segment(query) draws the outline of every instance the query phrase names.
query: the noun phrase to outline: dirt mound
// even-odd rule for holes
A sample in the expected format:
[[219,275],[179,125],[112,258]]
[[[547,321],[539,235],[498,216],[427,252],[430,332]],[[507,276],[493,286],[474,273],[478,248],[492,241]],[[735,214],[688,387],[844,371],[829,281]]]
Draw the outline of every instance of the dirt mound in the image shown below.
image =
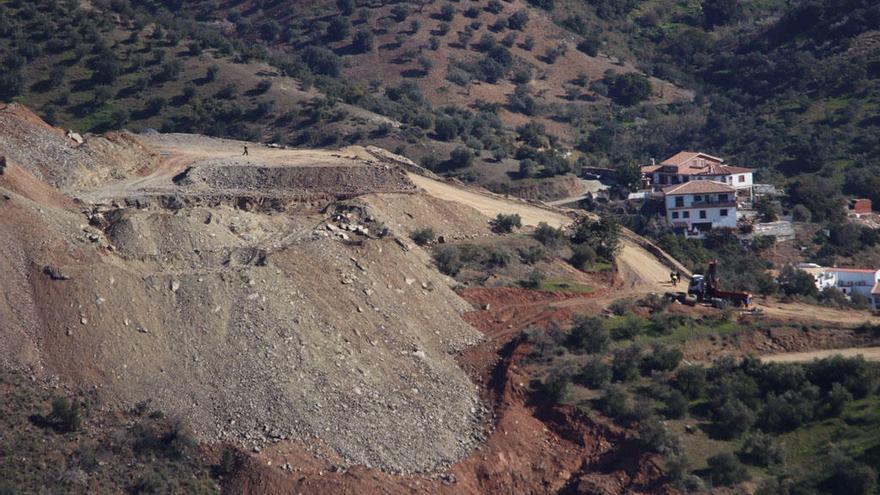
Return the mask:
[[[29,118],[26,111],[3,114],[24,133],[0,143],[14,147],[33,137],[42,147],[18,153],[32,165],[56,155],[91,161],[46,170],[53,181],[87,201],[81,207],[10,160],[1,177],[0,259],[5,297],[0,302],[2,362],[73,386],[99,390],[108,405],[126,407],[148,400],[157,408],[184,419],[203,442],[230,442],[253,449],[288,442],[308,445],[314,454],[394,472],[424,471],[444,466],[468,454],[484,437],[486,412],[472,383],[452,355],[483,340],[460,316],[471,307],[449,289],[446,280],[427,263],[427,255],[404,240],[377,236],[379,225],[363,211],[342,204],[323,213],[305,204],[285,211],[251,211],[220,202],[208,208],[179,201],[173,209],[152,201],[130,209],[123,200],[160,186],[194,198],[233,188],[261,193],[269,185],[281,194],[320,192],[329,198],[392,191],[398,194],[415,189],[402,170],[358,149],[331,153],[276,150],[251,145],[253,153],[237,164],[240,143],[176,135],[165,138],[171,146],[160,149],[129,135],[88,138],[101,146],[71,145],[64,134]],[[193,166],[190,185],[176,185],[173,178]],[[486,222],[477,214],[473,224]]]

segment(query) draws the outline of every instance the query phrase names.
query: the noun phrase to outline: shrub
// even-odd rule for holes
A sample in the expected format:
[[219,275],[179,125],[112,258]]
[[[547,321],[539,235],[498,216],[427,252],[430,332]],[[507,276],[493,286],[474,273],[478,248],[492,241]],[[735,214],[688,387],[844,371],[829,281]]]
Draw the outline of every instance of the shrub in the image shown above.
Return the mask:
[[664,404],[663,411],[664,416],[671,419],[679,419],[685,416],[688,410],[689,403],[686,397],[680,391],[672,389],[666,394],[663,400]]
[[567,342],[567,346],[571,349],[580,352],[595,353],[599,353],[603,352],[607,349],[610,342],[610,336],[608,332],[604,327],[601,319],[595,317],[583,316],[575,316]]
[[781,464],[784,460],[784,452],[780,444],[771,436],[765,433],[759,432],[753,432],[748,435],[738,453],[750,463],[759,466],[766,467],[775,464]]
[[451,152],[449,160],[447,161],[449,168],[456,169],[465,168],[471,165],[474,159],[474,154],[470,149],[463,147],[457,147]]
[[522,224],[521,217],[517,214],[498,214],[495,219],[491,223],[493,232],[500,233],[510,233],[515,229],[521,228]]
[[434,124],[434,131],[437,138],[442,141],[452,141],[458,136],[458,125],[452,118],[437,118]]
[[529,20],[529,16],[527,11],[523,9],[515,12],[507,19],[507,24],[510,29],[519,30],[523,30],[527,24]]
[[325,75],[333,77],[338,77],[340,73],[342,65],[341,59],[332,51],[326,48],[318,46],[309,46],[304,49],[300,55],[302,61],[314,74]]
[[607,261],[613,261],[614,257],[620,248],[620,226],[614,220],[607,218],[603,218],[597,221],[590,220],[588,217],[581,217],[576,223],[574,227],[574,232],[572,236],[572,242],[579,244],[584,244],[588,245],[594,249],[598,257]]
[[511,255],[510,251],[503,247],[499,246],[488,247],[486,251],[487,256],[486,259],[486,263],[491,267],[504,267],[508,265],[511,259]]
[[814,297],[818,296],[818,291],[813,276],[806,272],[787,265],[781,272],[778,278],[780,287],[785,294],[790,296],[797,295]]
[[647,375],[654,371],[672,371],[678,366],[683,356],[682,352],[679,348],[660,344],[653,344],[651,352],[643,357],[640,366],[643,374]]
[[640,346],[635,344],[628,347],[614,350],[611,365],[613,377],[615,381],[627,382],[636,379],[639,375],[639,366],[642,350]]
[[353,37],[352,41],[352,45],[355,51],[359,53],[364,53],[372,50],[374,37],[371,31],[362,29],[357,31]]
[[435,261],[437,264],[439,270],[443,273],[450,276],[456,276],[464,265],[464,264],[460,256],[459,249],[452,246],[447,246],[438,250],[435,255]]
[[530,51],[534,48],[535,42],[534,38],[531,36],[527,36],[523,42],[522,47],[525,51]]
[[601,357],[595,356],[586,360],[580,371],[575,377],[577,382],[587,387],[594,389],[600,388],[606,386],[611,380],[612,376],[610,367]]
[[399,23],[405,21],[410,14],[410,10],[408,6],[404,4],[397,4],[391,9],[391,13],[395,21]]
[[709,478],[713,485],[718,486],[729,486],[749,479],[748,471],[742,463],[732,454],[728,452],[723,452],[707,458]]
[[[612,330],[613,339],[620,340],[632,339],[642,333],[643,329],[643,325],[639,318],[632,314],[628,314],[626,318]],[[611,308],[612,312],[623,311],[624,313],[629,310],[621,307],[620,304],[624,304],[624,301],[631,307],[632,303],[630,300],[618,300],[621,303]]]
[[546,277],[543,271],[535,268],[529,274],[525,280],[521,281],[521,285],[526,288],[535,289],[540,287]]
[[422,246],[434,241],[435,237],[435,232],[430,228],[422,228],[414,231],[410,234],[411,239],[418,245]]
[[554,403],[560,403],[566,401],[570,395],[571,389],[571,381],[569,377],[559,374],[552,374],[541,383],[541,392],[546,398]]
[[853,396],[842,384],[835,382],[832,385],[825,398],[826,413],[831,416],[838,416],[842,413],[846,403],[853,399]]
[[546,254],[543,247],[539,245],[531,245],[527,247],[519,250],[520,257],[522,262],[530,265],[536,263],[541,260],[545,258]]
[[720,436],[728,439],[737,438],[749,429],[755,423],[756,419],[754,411],[738,399],[732,399],[725,402],[717,411],[716,416],[715,425]]
[[563,245],[566,241],[565,231],[561,228],[555,228],[544,222],[540,222],[533,233],[535,239],[548,248],[557,248]]
[[601,44],[601,40],[600,40],[598,35],[594,33],[587,33],[584,37],[576,46],[577,50],[581,51],[589,56],[594,57],[598,55],[598,51]]
[[636,73],[626,73],[628,74],[610,75],[606,75],[602,80],[607,87],[609,96],[617,103],[621,105],[628,106],[634,105],[645,100],[650,96],[652,89],[650,81],[644,75]]
[[697,399],[704,396],[706,388],[706,371],[703,366],[689,365],[680,368],[677,370],[675,379],[673,383],[676,388],[684,393],[690,399]]
[[796,222],[810,222],[812,217],[810,210],[802,204],[798,204],[793,207],[791,212],[792,216],[792,220]]
[[444,21],[450,22],[454,19],[455,15],[455,8],[450,4],[448,3],[443,5],[439,14],[439,18]]
[[620,420],[626,420],[632,417],[633,413],[633,407],[628,394],[623,386],[617,385],[609,385],[604,391],[598,402],[599,408],[603,413],[612,418]]
[[680,446],[678,438],[667,429],[659,418],[652,416],[640,423],[638,432],[639,436],[639,442],[646,450],[659,453],[673,453],[680,451]]
[[77,401],[71,401],[65,397],[59,397],[53,400],[51,411],[45,418],[52,427],[58,432],[67,433],[79,430],[81,423],[80,407]]
[[569,263],[576,268],[580,270],[585,270],[591,266],[596,262],[597,256],[595,250],[589,246],[585,245],[576,245],[572,247],[572,255],[569,259]]
[[835,356],[811,362],[806,365],[807,377],[811,382],[825,391],[831,390],[835,382],[843,386],[857,399],[864,398],[873,389],[875,377],[863,357],[847,358],[840,356]]
[[215,80],[220,68],[218,65],[213,64],[208,66],[206,70],[206,74],[205,79],[206,81],[211,82]]

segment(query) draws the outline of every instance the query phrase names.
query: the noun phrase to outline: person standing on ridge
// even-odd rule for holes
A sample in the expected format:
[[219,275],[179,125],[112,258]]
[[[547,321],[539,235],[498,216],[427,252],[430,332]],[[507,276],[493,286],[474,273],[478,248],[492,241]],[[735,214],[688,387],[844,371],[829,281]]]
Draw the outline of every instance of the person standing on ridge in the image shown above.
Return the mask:
[[247,156],[249,155],[248,150],[247,144],[242,147],[244,148],[243,151],[242,156]]

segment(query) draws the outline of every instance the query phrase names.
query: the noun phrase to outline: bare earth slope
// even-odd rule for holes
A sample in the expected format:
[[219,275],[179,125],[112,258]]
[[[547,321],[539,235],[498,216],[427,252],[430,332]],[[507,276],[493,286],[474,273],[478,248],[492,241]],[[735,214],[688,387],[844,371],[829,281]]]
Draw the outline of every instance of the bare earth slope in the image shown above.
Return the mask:
[[[469,189],[410,173],[410,179],[429,194],[437,198],[461,204],[473,208],[489,217],[494,217],[499,214],[519,214],[524,225],[535,226],[543,221],[554,227],[566,226],[574,220],[558,210],[543,207],[520,200],[506,198],[486,192]],[[669,289],[662,284],[668,279],[671,268],[662,262],[653,254],[637,243],[629,235],[623,237],[623,247],[616,261],[621,276],[626,286],[635,293],[659,292]]]
[[[78,208],[60,192],[31,199],[8,187],[22,183],[23,170],[39,171],[49,155],[20,150],[21,142],[3,141],[0,155],[14,155],[20,166],[6,168],[0,184],[0,270],[5,274],[0,305],[2,365],[26,368],[71,386],[100,389],[110,406],[128,406],[145,401],[188,422],[202,441],[225,441],[256,447],[290,438],[343,461],[395,471],[420,471],[448,464],[468,453],[483,438],[485,410],[472,383],[451,355],[480,341],[482,336],[458,316],[469,308],[428,263],[423,251],[379,236],[365,210],[333,203],[362,193],[405,194],[416,189],[401,171],[358,150],[342,155],[254,149],[248,157],[239,157],[243,145],[182,135],[142,139],[128,135],[117,157],[137,156],[146,167],[118,170],[93,188],[94,171],[113,167],[86,152],[105,138],[87,137],[84,145],[59,144],[57,130],[32,126],[27,137],[37,150],[71,145],[71,155],[94,157],[87,168],[55,162],[44,175],[82,202]],[[177,186],[173,179],[184,169],[197,179]],[[323,181],[318,169],[332,169],[331,179]],[[195,143],[188,155],[180,150]]]

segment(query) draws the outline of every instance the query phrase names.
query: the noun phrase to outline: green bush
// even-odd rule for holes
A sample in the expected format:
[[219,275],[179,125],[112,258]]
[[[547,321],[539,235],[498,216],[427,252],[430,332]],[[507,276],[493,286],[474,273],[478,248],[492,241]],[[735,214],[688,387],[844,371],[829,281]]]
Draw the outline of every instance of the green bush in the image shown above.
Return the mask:
[[536,268],[529,273],[526,279],[521,281],[521,285],[526,288],[535,289],[540,287],[543,282],[546,278],[544,272]]
[[363,53],[371,51],[373,47],[374,37],[372,32],[368,30],[363,29],[357,31],[353,37],[352,44],[354,50],[359,53]]
[[597,255],[594,249],[587,245],[574,245],[572,248],[572,254],[568,262],[574,267],[583,271],[591,267],[597,260]]
[[515,229],[522,227],[522,221],[519,214],[498,214],[492,222],[492,231],[498,233],[510,233]]
[[612,377],[610,367],[600,356],[595,356],[587,359],[580,371],[575,377],[576,381],[580,384],[592,389],[596,389],[604,387],[610,382]]
[[756,422],[756,416],[753,410],[738,399],[730,399],[721,405],[716,413],[715,424],[719,436],[723,438],[730,439],[737,438],[747,431]]
[[558,374],[553,374],[545,379],[541,384],[540,391],[548,400],[554,403],[560,403],[564,402],[569,398],[571,390],[571,381],[569,377]]
[[661,420],[655,416],[651,416],[641,422],[638,429],[639,441],[643,448],[649,451],[659,453],[674,453],[680,451],[680,443],[678,438],[666,428]]
[[543,247],[539,245],[531,245],[519,250],[520,259],[521,259],[523,263],[531,265],[536,263],[542,260],[546,257],[546,253]]
[[534,232],[533,235],[535,239],[548,248],[557,248],[563,246],[567,240],[566,238],[565,231],[561,228],[555,228],[544,222],[540,222]]
[[464,265],[463,260],[462,262],[458,248],[451,246],[446,246],[437,250],[435,257],[435,261],[437,264],[439,270],[446,275],[453,276],[457,275]]
[[602,320],[596,317],[584,316],[576,316],[573,321],[573,325],[566,343],[569,348],[577,352],[584,352],[592,354],[597,353],[602,353],[607,349],[611,339],[608,331],[604,328]]
[[675,378],[673,382],[674,386],[692,400],[700,398],[704,396],[706,389],[706,371],[704,367],[696,365],[690,365],[682,367],[677,370]]
[[598,401],[598,406],[602,412],[611,418],[623,421],[631,418],[633,414],[633,407],[629,395],[624,387],[614,384],[605,388],[602,395]]
[[410,234],[411,239],[418,245],[422,246],[430,243],[434,241],[435,237],[435,232],[430,228],[421,228],[414,231]]
[[653,344],[650,353],[643,356],[640,366],[643,375],[648,375],[653,371],[672,371],[678,366],[683,356],[682,351],[676,347],[659,344]]
[[613,353],[611,365],[613,377],[615,381],[625,382],[635,380],[639,375],[639,364],[641,359],[642,349],[637,343],[625,348],[616,349]]
[[53,401],[51,410],[46,419],[53,428],[60,432],[67,433],[79,430],[81,424],[80,405],[75,401],[71,401],[65,397],[58,397]]
[[671,419],[679,419],[684,417],[687,413],[689,404],[687,398],[680,391],[672,389],[668,392],[663,399],[664,406],[662,410],[664,416]]
[[749,478],[748,472],[744,465],[732,454],[728,452],[723,452],[712,456],[707,459],[708,466],[708,475],[711,482],[714,486],[730,486],[748,480]]
[[740,456],[748,462],[754,465],[764,467],[776,464],[780,464],[784,462],[784,451],[779,443],[771,436],[765,433],[759,432],[751,432],[745,439],[742,446],[739,451]]

